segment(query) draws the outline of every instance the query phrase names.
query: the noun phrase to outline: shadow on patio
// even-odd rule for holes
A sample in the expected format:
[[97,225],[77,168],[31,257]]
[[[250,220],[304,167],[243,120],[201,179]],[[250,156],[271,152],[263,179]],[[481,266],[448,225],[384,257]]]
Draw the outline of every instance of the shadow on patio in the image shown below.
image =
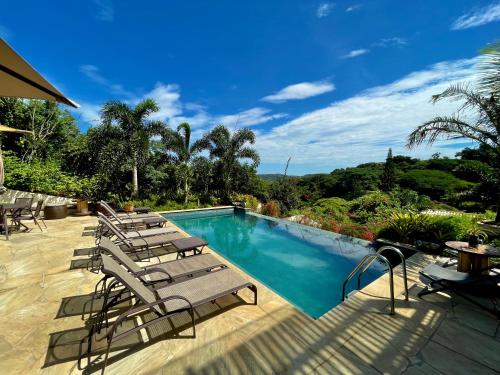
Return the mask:
[[[444,318],[445,310],[422,301],[397,301],[397,315],[393,317],[386,315],[388,301],[365,293],[357,293],[344,304],[331,311],[318,320],[313,320],[289,305],[261,305],[259,319],[250,319],[254,314],[249,310],[241,311],[233,308],[246,304],[241,298],[232,296],[218,300],[216,304],[208,304],[196,309],[197,336],[196,340],[175,340],[175,345],[160,345],[154,351],[140,352],[145,348],[164,340],[181,338],[180,333],[191,334],[188,313],[180,314],[169,320],[149,327],[144,335],[136,334],[114,344],[108,370],[119,370],[123,365],[128,372],[144,370],[157,370],[163,366],[167,373],[208,374],[233,373],[282,373],[295,372],[304,373],[319,367],[327,373],[333,372],[359,374],[382,371],[393,373],[404,370],[410,363],[410,358],[420,350]],[[89,331],[84,327],[51,334],[44,367],[76,359],[83,350],[81,343]],[[69,309],[69,298],[63,301],[58,317],[82,314],[84,296],[74,296],[75,305]],[[85,372],[90,373],[99,370],[103,344],[102,340],[96,347],[93,358]],[[200,323],[220,315],[207,326]],[[138,356],[132,361],[120,360],[131,355]],[[123,328],[130,328],[136,323],[129,320]],[[245,312],[250,312],[250,318],[245,317]],[[140,319],[148,320],[147,314]]]

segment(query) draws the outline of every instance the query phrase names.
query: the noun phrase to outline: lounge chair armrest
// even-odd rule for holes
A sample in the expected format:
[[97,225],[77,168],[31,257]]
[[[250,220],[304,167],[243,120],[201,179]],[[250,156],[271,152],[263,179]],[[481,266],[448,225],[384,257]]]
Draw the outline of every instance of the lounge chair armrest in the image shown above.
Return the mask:
[[136,273],[136,275],[141,276],[142,276],[154,273],[160,273],[165,274],[168,278],[169,279],[173,279],[173,277],[165,270],[154,265],[143,268],[143,271]]

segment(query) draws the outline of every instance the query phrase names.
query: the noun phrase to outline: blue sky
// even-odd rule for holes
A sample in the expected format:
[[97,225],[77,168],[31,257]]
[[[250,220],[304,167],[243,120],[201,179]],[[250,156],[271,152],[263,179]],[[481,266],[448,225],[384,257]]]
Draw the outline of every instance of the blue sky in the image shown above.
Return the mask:
[[288,157],[292,157],[290,173],[299,174],[330,171],[335,168],[384,159],[388,149],[415,157],[426,157],[435,152],[451,155],[468,143],[444,143],[409,151],[404,148],[405,138],[412,128],[439,113],[451,113],[457,104],[430,105],[429,98],[452,82],[473,81],[476,73],[474,66],[478,50],[500,37],[500,1],[441,0],[401,1],[374,0],[370,1],[170,1],[88,0],[90,1],[5,2],[0,15],[0,34],[39,71],[71,98],[81,104],[81,108],[73,112],[83,130],[97,123],[99,107],[107,100],[118,99],[133,104],[146,97],[156,98],[162,109],[156,116],[175,128],[182,120],[190,122],[197,137],[220,122],[234,129],[248,125],[258,133],[257,147],[262,159],[259,173],[281,172]]

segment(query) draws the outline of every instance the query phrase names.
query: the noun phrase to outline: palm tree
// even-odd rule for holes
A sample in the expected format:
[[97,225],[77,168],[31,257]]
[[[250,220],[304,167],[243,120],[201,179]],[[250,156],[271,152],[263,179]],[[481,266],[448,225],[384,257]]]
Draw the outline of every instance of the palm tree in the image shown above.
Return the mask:
[[498,41],[489,45],[481,51],[482,55],[479,61],[480,75],[479,92],[487,96],[493,95],[497,101],[500,100],[500,41]]
[[[494,95],[485,96],[471,89],[468,85],[460,84],[456,84],[451,86],[441,93],[433,96],[431,102],[435,103],[442,100],[462,101],[463,103],[455,114],[450,116],[438,116],[417,127],[408,137],[407,144],[407,148],[413,148],[425,142],[431,144],[440,138],[451,139],[467,138],[478,143],[487,149],[493,151],[496,157],[492,162],[494,168],[496,172],[497,182],[497,191],[498,197],[496,222],[500,222],[500,108],[498,98]],[[474,120],[470,121],[461,114],[465,111],[476,114]]]
[[131,162],[132,176],[132,196],[135,197],[139,194],[138,167],[144,162],[149,150],[150,138],[161,133],[165,127],[164,123],[160,121],[148,121],[147,118],[153,113],[159,110],[158,104],[153,99],[146,99],[138,103],[133,109],[125,103],[118,101],[110,101],[104,104],[101,113],[102,121],[105,126],[114,127],[117,135],[117,141],[123,145],[126,151],[123,156]]
[[223,125],[217,125],[214,129],[204,136],[204,140],[207,142],[206,147],[209,151],[211,159],[216,159],[220,173],[222,189],[222,197],[225,201],[229,201],[232,190],[234,185],[235,173],[241,159],[247,159],[252,161],[252,167],[257,167],[260,162],[260,157],[254,148],[248,147],[246,143],[255,144],[255,134],[251,129],[247,128],[240,129],[231,134],[230,130]]
[[176,163],[180,164],[184,185],[184,199],[186,204],[188,201],[190,188],[189,181],[191,174],[191,163],[194,157],[204,149],[207,147],[207,143],[204,139],[198,140],[192,144],[190,143],[191,133],[191,126],[187,123],[181,123],[177,128],[177,132],[167,128],[162,135],[162,142],[165,149]]

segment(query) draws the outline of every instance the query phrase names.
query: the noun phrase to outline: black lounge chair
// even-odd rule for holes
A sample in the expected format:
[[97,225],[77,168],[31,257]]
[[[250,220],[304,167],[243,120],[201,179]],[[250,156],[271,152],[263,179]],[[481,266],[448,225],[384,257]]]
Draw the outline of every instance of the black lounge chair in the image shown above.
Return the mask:
[[[100,338],[96,338],[97,342],[106,339],[107,347],[102,369],[104,374],[108,359],[111,345],[114,341],[122,339],[160,321],[168,319],[177,314],[184,312],[188,312],[191,318],[192,332],[192,338],[196,337],[194,308],[231,294],[235,294],[240,290],[248,288],[255,294],[253,304],[257,304],[257,287],[246,280],[236,272],[228,268],[224,268],[218,271],[209,272],[202,276],[173,284],[157,289],[149,289],[136,277],[127,271],[109,256],[102,254],[102,272],[116,280],[108,286],[106,295],[118,285],[123,287],[122,292],[113,294],[105,303],[99,315],[99,319],[90,331],[88,339],[88,357],[91,353],[91,345],[94,333],[99,333],[105,321],[108,328],[106,334]],[[126,299],[136,300],[134,304],[126,311],[121,314],[110,324],[108,322],[107,311],[123,301],[124,294]],[[126,319],[150,312],[155,317],[126,331],[117,333],[119,328]]]
[[474,288],[491,288],[492,293],[498,293],[499,290],[498,283],[500,279],[500,273],[494,268],[498,268],[498,265],[489,267],[483,270],[489,273],[485,275],[480,272],[472,273],[460,272],[449,267],[443,267],[436,264],[430,264],[424,270],[420,271],[420,279],[426,285],[425,289],[418,293],[419,297],[447,290],[451,291],[467,300],[477,306],[500,318],[500,311],[486,306],[467,295],[474,293]]

